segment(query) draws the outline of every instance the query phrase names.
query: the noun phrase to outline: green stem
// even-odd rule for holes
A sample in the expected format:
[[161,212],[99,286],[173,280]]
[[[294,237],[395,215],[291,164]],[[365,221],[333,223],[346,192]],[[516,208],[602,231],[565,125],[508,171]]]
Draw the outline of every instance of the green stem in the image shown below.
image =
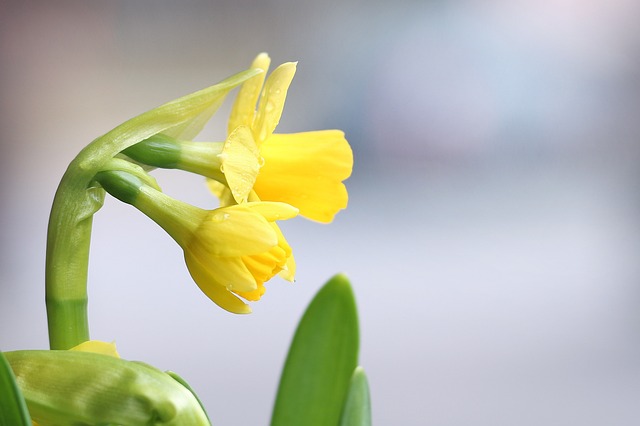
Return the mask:
[[[94,178],[97,173],[109,167],[109,163],[119,152],[137,142],[169,127],[166,122],[154,123],[147,118],[150,113],[163,109],[161,107],[124,123],[85,147],[71,163],[63,176],[55,196],[48,225],[45,278],[47,314],[50,348],[66,350],[89,339],[87,304],[87,281],[89,254],[93,216],[101,207],[104,199],[105,191],[95,183]],[[186,121],[191,117],[179,117],[178,123]],[[141,128],[136,131],[132,129],[136,123]]]
[[63,176],[55,195],[48,226],[45,276],[47,314],[50,348],[65,350],[89,340],[87,304],[87,281],[89,254],[93,216],[101,207],[106,193],[94,180],[96,174],[109,166],[109,162],[122,150],[148,136],[149,132],[163,130],[151,125],[134,135],[129,135],[129,140],[123,138],[119,130],[131,122],[127,122],[85,147],[71,163]]
[[102,189],[90,187],[96,169],[85,170],[77,165],[83,154],[81,153],[70,165],[62,179],[55,196],[50,217],[48,230],[45,280],[46,286],[46,300],[50,345],[51,349],[68,349],[89,339],[87,312],[87,275],[93,214],[101,207],[104,194]]

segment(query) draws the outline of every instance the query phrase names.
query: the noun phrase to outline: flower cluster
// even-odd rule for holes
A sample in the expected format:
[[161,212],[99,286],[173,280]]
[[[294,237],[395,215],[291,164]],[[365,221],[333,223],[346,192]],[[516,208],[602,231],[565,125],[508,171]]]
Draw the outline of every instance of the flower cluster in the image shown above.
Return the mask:
[[[177,137],[169,131],[154,134],[122,151],[124,158],[116,158],[96,176],[96,180],[107,192],[139,209],[166,230],[184,250],[186,264],[193,279],[204,293],[219,306],[233,313],[248,313],[252,311],[244,300],[257,302],[265,292],[264,283],[277,275],[293,282],[295,274],[295,263],[292,250],[275,221],[300,216],[322,223],[330,223],[338,211],[347,207],[348,195],[343,181],[350,176],[353,163],[352,151],[342,132],[337,130],[314,131],[291,134],[276,134],[275,130],[281,118],[288,89],[296,70],[296,63],[286,63],[279,66],[266,78],[271,59],[264,53],[255,58],[251,68],[257,73],[243,82],[232,108],[226,140],[221,142],[199,142]],[[204,210],[172,198],[160,191],[153,179],[128,160],[144,166],[180,169],[206,177],[209,188],[220,199],[220,207],[213,210]]]
[[[270,61],[266,54],[259,54],[250,68],[210,87],[175,100],[130,119],[90,143],[74,158],[61,180],[52,207],[47,234],[45,281],[50,350],[22,350],[0,353],[0,424],[46,426],[97,425],[211,425],[206,411],[189,385],[177,373],[161,371],[144,363],[121,359],[113,344],[90,340],[87,309],[87,277],[92,217],[101,207],[106,193],[137,208],[167,232],[183,250],[187,268],[200,289],[216,304],[233,313],[251,313],[247,301],[258,301],[265,293],[265,283],[277,275],[293,282],[296,268],[291,248],[276,222],[300,215],[317,222],[330,223],[349,200],[343,181],[350,176],[353,163],[352,151],[341,131],[330,130],[288,134],[275,133],[297,64],[285,62],[266,77]],[[358,330],[355,303],[348,281],[338,274],[320,290],[305,313],[296,332],[284,368],[273,413],[272,425],[307,424],[370,424],[368,389],[362,372],[357,368]],[[204,176],[208,186],[219,199],[219,207],[208,211],[166,195],[149,172],[155,168],[179,169]],[[196,142],[192,141],[231,90],[241,86],[233,107],[225,140],[218,142]],[[311,389],[311,394],[299,392],[302,387]]]

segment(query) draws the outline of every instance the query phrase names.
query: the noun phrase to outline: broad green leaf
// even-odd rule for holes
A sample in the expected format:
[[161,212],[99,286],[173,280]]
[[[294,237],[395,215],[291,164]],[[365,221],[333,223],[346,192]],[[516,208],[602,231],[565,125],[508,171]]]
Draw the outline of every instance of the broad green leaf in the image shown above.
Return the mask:
[[1,351],[0,353],[0,426],[31,426],[31,421],[25,401],[17,384],[13,372]]
[[272,417],[271,426],[285,426],[296,425],[315,426],[338,425],[352,375],[357,365],[359,338],[357,312],[352,289],[346,277],[339,274],[330,279],[313,299],[302,318],[295,333],[283,370]]
[[357,367],[352,375],[350,386],[341,417],[340,426],[371,426],[371,406],[368,382],[363,367]]

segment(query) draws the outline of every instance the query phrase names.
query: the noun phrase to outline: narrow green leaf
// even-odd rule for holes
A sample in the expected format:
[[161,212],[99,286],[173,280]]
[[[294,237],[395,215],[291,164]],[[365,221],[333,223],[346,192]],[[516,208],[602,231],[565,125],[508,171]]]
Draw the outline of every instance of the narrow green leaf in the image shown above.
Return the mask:
[[340,426],[371,426],[371,406],[368,382],[363,367],[357,367],[352,376],[348,394],[344,406],[340,423]]
[[338,425],[352,374],[357,364],[359,341],[358,320],[354,296],[348,279],[343,275],[338,274],[328,281],[313,299],[302,318],[295,333],[282,374],[271,422],[271,426],[285,426],[296,425],[315,426]]
[[25,401],[19,388],[15,380],[15,377],[10,366],[1,351],[0,353],[0,426],[31,426],[31,421]]

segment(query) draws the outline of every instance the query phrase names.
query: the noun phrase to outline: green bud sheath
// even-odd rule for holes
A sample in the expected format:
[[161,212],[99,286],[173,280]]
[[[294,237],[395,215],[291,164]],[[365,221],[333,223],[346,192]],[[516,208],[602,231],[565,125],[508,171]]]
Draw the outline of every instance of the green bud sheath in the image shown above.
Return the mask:
[[176,168],[180,160],[181,154],[181,143],[175,139],[165,135],[157,134],[124,150],[123,153],[132,159],[140,163],[156,167],[171,169]]
[[161,134],[157,134],[122,151],[126,156],[139,163],[154,167],[169,169],[179,169],[204,176],[226,184],[225,177],[221,170],[221,156],[225,142],[201,142],[183,141]]
[[127,172],[115,170],[105,171],[96,174],[95,178],[106,191],[113,196],[121,201],[131,205],[135,204],[136,199],[139,193],[141,188],[144,184],[141,179]]
[[22,391],[33,419],[41,426],[66,426],[79,425],[94,426],[111,424],[135,426],[140,425],[210,425],[206,415],[195,396],[190,391],[164,372],[143,363],[128,361],[101,354],[71,351],[15,351],[4,354],[15,374],[16,380]]

